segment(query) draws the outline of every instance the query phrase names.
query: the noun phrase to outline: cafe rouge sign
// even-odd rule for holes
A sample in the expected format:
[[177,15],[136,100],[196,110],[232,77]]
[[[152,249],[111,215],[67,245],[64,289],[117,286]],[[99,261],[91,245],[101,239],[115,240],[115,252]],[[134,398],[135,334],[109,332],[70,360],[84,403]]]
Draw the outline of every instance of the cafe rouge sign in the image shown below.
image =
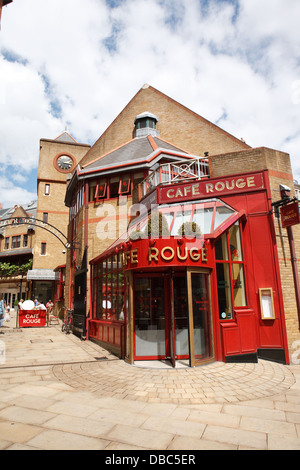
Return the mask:
[[191,266],[195,265],[211,266],[212,258],[209,240],[195,239],[193,240],[188,240],[184,243],[180,243],[175,239],[158,239],[152,243],[145,240],[137,240],[129,244],[128,249],[122,253],[122,265],[128,269],[153,267],[158,266],[162,266],[167,264],[172,265],[177,265]]
[[185,183],[172,186],[163,186],[158,189],[158,203],[162,203],[180,201],[184,201],[196,199],[200,199],[206,197],[216,197],[229,194],[252,191],[264,189],[263,173],[261,173],[242,175],[216,179],[207,179],[194,182]]

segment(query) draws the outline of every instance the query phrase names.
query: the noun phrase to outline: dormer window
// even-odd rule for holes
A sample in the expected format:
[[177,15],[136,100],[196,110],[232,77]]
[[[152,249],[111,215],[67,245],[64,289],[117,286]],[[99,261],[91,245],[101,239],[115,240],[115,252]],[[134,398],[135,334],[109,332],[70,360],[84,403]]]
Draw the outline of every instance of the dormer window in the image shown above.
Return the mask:
[[135,137],[144,137],[148,135],[157,136],[159,136],[159,131],[157,131],[156,127],[157,123],[159,120],[159,118],[153,114],[149,112],[144,112],[136,117],[135,120]]

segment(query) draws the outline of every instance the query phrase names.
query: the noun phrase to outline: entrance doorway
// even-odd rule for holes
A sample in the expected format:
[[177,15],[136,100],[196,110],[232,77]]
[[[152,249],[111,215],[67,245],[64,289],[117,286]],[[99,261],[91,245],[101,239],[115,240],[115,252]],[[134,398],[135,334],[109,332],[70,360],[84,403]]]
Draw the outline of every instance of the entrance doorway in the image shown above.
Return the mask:
[[162,360],[169,359],[175,368],[176,360],[189,360],[189,365],[194,366],[213,359],[213,340],[211,312],[209,271],[193,270],[183,271],[163,273],[153,273],[135,274],[134,279],[134,360]]

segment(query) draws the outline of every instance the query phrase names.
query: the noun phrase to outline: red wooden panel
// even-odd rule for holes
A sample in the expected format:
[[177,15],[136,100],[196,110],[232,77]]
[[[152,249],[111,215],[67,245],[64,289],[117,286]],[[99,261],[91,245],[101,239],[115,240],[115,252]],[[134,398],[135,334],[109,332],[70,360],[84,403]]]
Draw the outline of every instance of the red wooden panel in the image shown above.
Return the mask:
[[241,353],[246,354],[252,352],[256,352],[257,348],[257,342],[255,324],[255,318],[254,314],[238,314],[238,322],[240,334],[241,342]]
[[108,326],[108,342],[112,344],[114,344],[114,327],[110,326],[109,328]]
[[222,328],[223,336],[223,346],[224,356],[226,356],[236,354],[240,354],[241,349],[240,344],[240,335],[239,330],[237,325],[235,324],[236,325],[231,327],[225,326],[227,327]]
[[279,318],[274,320],[269,320],[261,321],[259,329],[260,341],[260,347],[265,348],[283,348],[284,346],[281,331],[281,324]]

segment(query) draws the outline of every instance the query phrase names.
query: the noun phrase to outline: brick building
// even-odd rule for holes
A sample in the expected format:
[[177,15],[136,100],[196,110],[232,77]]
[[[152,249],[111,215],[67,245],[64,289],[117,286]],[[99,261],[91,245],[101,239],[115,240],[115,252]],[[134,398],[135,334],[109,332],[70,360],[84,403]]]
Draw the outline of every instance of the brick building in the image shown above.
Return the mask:
[[27,271],[32,268],[33,254],[34,226],[30,225],[21,225],[18,223],[21,219],[28,218],[36,218],[37,200],[22,206],[17,205],[7,209],[0,209],[0,296],[2,293],[6,302],[13,309],[16,301],[31,296],[31,285],[27,278]]
[[37,201],[36,218],[41,222],[35,228],[35,235],[33,241],[33,265],[27,276],[32,284],[31,295],[45,302],[50,298],[57,298],[54,285],[60,281],[60,274],[65,264],[66,256],[66,250],[64,246],[66,242],[66,229],[69,217],[68,209],[64,205],[64,199],[67,179],[89,148],[89,145],[79,143],[66,131],[54,139],[41,139],[37,180]]
[[50,299],[56,300],[56,308],[62,307],[63,298],[64,274],[66,260],[67,228],[69,217],[69,213],[64,204],[64,200],[67,180],[78,163],[88,150],[89,145],[79,143],[66,131],[54,139],[41,139],[37,183],[37,201],[21,206],[0,210],[0,223],[1,227],[0,240],[0,263],[4,262],[16,267],[14,273],[11,267],[11,273],[5,265],[0,278],[0,293],[4,293],[6,301],[13,307],[16,299],[32,299],[36,298],[45,303]]
[[[299,339],[299,321],[287,234],[279,218],[274,217],[272,203],[281,199],[280,187],[290,187],[290,197],[295,195],[289,154],[266,148],[252,149],[242,140],[236,138],[150,86],[144,85],[81,160],[68,185],[65,202],[70,209],[68,237],[76,248],[68,251],[66,271],[66,304],[74,310],[74,330],[97,341],[129,361],[153,358],[189,359],[194,364],[202,360],[254,360],[261,357],[288,362],[293,352],[294,342]],[[148,208],[155,203],[172,228],[179,208],[205,214],[202,224],[207,224],[210,216],[223,221],[219,227],[201,228],[201,236],[194,246],[188,245],[185,237],[173,232],[165,242],[159,234],[154,237],[141,236],[141,228],[137,238],[128,238],[127,226],[135,219],[144,226],[151,214],[137,214],[136,207],[139,203]],[[204,305],[200,313],[202,319],[194,331],[192,325],[200,319],[193,318],[193,301],[198,297],[193,291],[193,282],[199,283],[198,291],[207,292],[197,302]],[[140,295],[147,300],[149,309],[159,315],[150,321],[140,318],[142,310],[137,301]],[[176,330],[176,310],[180,298],[188,299],[183,322]],[[220,248],[225,258],[225,246],[228,251],[228,259],[218,260]],[[299,238],[299,225],[293,227],[295,241]],[[174,187],[170,193],[164,192],[164,187]],[[189,343],[180,351],[180,341]],[[208,350],[197,356],[197,348]],[[198,339],[191,343],[192,331]],[[194,282],[194,272],[199,276]],[[296,242],[297,259],[299,248]]]

